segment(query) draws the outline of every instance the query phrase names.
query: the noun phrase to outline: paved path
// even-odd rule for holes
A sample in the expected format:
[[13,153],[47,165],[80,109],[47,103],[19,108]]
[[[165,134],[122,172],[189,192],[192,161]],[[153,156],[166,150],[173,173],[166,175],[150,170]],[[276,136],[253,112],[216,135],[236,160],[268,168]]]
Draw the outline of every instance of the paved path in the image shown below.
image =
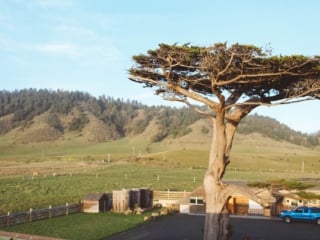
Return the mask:
[[[231,217],[230,222],[232,226],[232,240],[240,240],[244,239],[253,240],[320,240],[320,226],[312,223],[301,223],[295,222],[290,224],[286,224],[276,218],[271,219],[265,218],[255,218]],[[176,214],[178,215],[169,216],[157,219],[136,229],[107,238],[104,240],[199,240],[203,239],[203,234],[204,216],[196,215]]]

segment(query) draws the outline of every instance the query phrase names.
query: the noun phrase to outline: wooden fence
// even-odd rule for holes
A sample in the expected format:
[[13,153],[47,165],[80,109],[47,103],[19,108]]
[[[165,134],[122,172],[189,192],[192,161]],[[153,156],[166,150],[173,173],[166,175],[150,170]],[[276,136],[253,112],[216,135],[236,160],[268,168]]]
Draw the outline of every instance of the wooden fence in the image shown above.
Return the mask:
[[53,217],[55,217],[76,213],[78,213],[82,211],[82,205],[81,203],[75,204],[70,204],[66,203],[66,205],[60,206],[51,207],[51,206],[45,209],[30,209],[29,211],[16,213],[12,213],[12,214],[8,212],[6,215],[0,215],[0,227],[10,226],[29,222],[45,219],[49,219]]
[[190,196],[190,192],[182,191],[173,191],[167,190],[169,191],[153,191],[153,200],[157,200],[161,199],[166,200],[181,200],[189,197]]
[[270,211],[271,209],[271,216],[279,216],[281,212],[281,211],[286,210],[292,210],[293,207],[281,205],[282,204],[274,204],[273,206],[272,204]]

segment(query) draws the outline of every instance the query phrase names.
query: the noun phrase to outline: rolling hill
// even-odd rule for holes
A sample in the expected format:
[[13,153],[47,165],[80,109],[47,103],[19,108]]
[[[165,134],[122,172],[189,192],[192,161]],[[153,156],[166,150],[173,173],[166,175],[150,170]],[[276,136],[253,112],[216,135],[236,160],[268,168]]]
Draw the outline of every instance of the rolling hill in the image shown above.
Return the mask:
[[[62,140],[70,137],[96,143],[108,142],[125,138],[133,138],[141,136],[151,143],[159,142],[171,139],[179,139],[191,142],[195,139],[192,132],[197,131],[197,139],[206,139],[210,133],[210,124],[205,124],[206,120],[188,108],[172,108],[164,106],[158,106],[150,107],[137,102],[125,101],[104,96],[96,98],[87,93],[79,92],[56,91],[44,90],[26,89],[18,91],[0,91],[0,136],[10,142],[27,144]],[[319,134],[308,135],[295,131],[271,118],[257,115],[249,115],[243,120],[238,129],[238,133],[244,135],[258,133],[268,138],[279,141],[285,141],[302,146],[315,147],[319,145]],[[195,125],[202,119],[202,127],[195,129]]]

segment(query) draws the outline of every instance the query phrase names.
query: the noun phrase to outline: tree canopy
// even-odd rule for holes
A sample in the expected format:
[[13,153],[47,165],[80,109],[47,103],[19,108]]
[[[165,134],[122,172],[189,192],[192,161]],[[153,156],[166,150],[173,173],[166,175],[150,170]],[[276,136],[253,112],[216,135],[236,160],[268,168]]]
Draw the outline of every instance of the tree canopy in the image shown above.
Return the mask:
[[141,54],[133,57],[136,65],[130,69],[130,79],[147,87],[157,87],[156,93],[161,94],[164,98],[188,103],[188,98],[198,101],[207,105],[212,109],[217,109],[216,101],[211,101],[211,96],[220,102],[224,102],[224,108],[231,110],[236,104],[258,106],[256,105],[282,104],[294,101],[298,101],[302,98],[306,97],[310,99],[320,98],[320,83],[319,79],[320,71],[320,56],[307,57],[299,55],[285,56],[271,56],[270,51],[250,45],[233,44],[229,46],[225,43],[219,43],[209,47],[201,47],[185,44],[180,46],[176,44],[170,45],[162,44],[155,50],[150,50],[145,54]]

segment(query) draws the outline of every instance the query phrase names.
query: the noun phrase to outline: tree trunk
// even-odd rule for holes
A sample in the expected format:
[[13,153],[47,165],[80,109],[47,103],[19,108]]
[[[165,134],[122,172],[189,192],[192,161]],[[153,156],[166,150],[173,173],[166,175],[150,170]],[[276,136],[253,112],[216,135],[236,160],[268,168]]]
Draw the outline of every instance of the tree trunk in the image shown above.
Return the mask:
[[[215,108],[216,115],[212,120],[213,127],[212,142],[209,159],[208,169],[204,178],[204,186],[206,198],[206,214],[204,234],[204,240],[227,240],[229,237],[228,231],[229,217],[226,205],[229,198],[235,189],[234,187],[229,187],[222,182],[223,175],[230,160],[229,158],[231,152],[232,144],[236,129],[241,119],[254,109],[257,105],[242,106],[229,112],[227,118],[226,118],[223,99],[220,99],[221,103],[220,107]],[[246,190],[242,190],[241,192],[252,197],[253,199],[257,198]]]
[[226,155],[226,147],[230,144],[227,144],[226,130],[224,120],[224,116],[223,112],[217,112],[216,116],[213,120],[213,131],[212,142],[209,159],[209,166],[204,178],[204,185],[206,200],[206,211],[204,235],[204,240],[228,240],[228,214],[226,210],[226,203],[229,197],[224,195],[224,189],[225,187],[221,180],[223,176],[225,169],[229,159]]
[[221,193],[223,186],[221,185],[214,185],[211,189],[206,190],[206,194],[212,195],[212,197],[206,197],[206,210],[205,223],[204,240],[228,240],[228,231],[229,217],[227,212],[225,208],[226,201]]

